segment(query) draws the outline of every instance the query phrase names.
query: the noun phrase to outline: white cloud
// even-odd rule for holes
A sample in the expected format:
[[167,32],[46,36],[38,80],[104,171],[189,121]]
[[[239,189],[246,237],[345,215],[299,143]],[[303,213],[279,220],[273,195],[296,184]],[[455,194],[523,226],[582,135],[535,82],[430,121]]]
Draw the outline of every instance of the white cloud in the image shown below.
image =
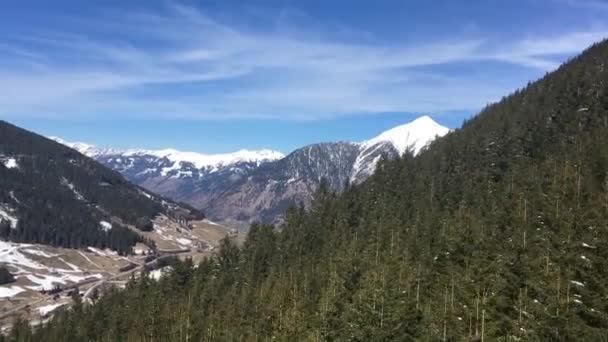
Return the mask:
[[255,31],[217,21],[194,8],[171,4],[164,13],[141,12],[125,14],[113,13],[101,18],[72,19],[76,26],[82,20],[103,30],[105,37],[57,31],[41,31],[0,42],[0,115],[74,116],[118,114],[145,117],[173,117],[215,119],[253,118],[293,120],[319,119],[353,113],[394,111],[431,112],[478,108],[491,100],[495,100],[522,83],[521,78],[495,79],[492,75],[444,74],[432,67],[460,63],[498,62],[530,69],[526,75],[536,75],[555,68],[559,63],[555,56],[572,55],[606,36],[608,31],[599,30],[575,32],[549,37],[529,37],[516,41],[495,43],[481,37],[467,37],[459,39],[440,39],[418,43],[379,43],[370,33],[349,31],[349,35],[360,35],[361,39],[340,40],[328,32],[320,34],[306,28],[289,26],[289,16],[282,15],[276,28],[263,31]]

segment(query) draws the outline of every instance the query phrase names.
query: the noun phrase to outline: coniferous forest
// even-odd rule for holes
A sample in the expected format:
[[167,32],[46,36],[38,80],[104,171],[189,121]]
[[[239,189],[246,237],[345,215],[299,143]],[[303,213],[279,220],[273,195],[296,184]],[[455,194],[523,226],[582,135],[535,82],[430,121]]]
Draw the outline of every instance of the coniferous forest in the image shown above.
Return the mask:
[[254,224],[242,249],[225,240],[217,254],[196,267],[189,261],[176,264],[172,272],[158,282],[144,278],[132,281],[124,291],[112,290],[90,307],[77,302],[73,309],[56,315],[49,323],[31,330],[25,323],[17,325],[6,341],[436,341],[606,341],[608,332],[608,41],[595,45],[554,72],[493,104],[415,157],[407,154],[397,160],[381,162],[375,175],[359,186],[349,187],[339,196],[320,188],[311,209],[291,208],[281,228]]

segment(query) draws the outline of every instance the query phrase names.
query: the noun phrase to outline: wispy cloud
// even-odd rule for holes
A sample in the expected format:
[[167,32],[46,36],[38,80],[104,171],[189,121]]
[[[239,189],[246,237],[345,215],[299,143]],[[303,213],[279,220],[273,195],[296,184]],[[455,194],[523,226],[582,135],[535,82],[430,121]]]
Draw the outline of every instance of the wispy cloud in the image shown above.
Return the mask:
[[577,53],[590,44],[607,36],[608,31],[598,30],[574,32],[553,36],[531,36],[508,42],[496,42],[480,36],[438,39],[415,43],[383,43],[368,32],[350,31],[351,39],[342,39],[331,32],[321,32],[290,24],[284,15],[272,29],[253,30],[220,21],[198,9],[171,3],[163,12],[108,13],[101,17],[80,19],[69,18],[77,27],[81,19],[99,30],[79,34],[62,30],[40,31],[0,38],[0,115],[95,116],[116,114],[144,117],[173,117],[211,119],[254,118],[292,120],[313,120],[355,113],[399,111],[416,112],[433,112],[477,108],[517,86],[516,80],[491,80],[492,75],[445,74],[432,67],[462,63],[497,63],[544,72],[555,68],[563,56]]

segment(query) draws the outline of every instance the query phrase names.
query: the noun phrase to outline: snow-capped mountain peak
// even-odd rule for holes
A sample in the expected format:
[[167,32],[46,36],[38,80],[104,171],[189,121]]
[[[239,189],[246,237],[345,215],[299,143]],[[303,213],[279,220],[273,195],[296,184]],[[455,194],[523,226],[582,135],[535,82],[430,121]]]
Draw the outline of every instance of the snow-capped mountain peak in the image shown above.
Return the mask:
[[425,147],[437,137],[441,137],[449,133],[450,129],[440,125],[428,116],[422,116],[409,123],[398,126],[385,131],[373,138],[360,143],[360,152],[353,166],[353,170],[351,176],[351,182],[358,183],[370,176],[375,170],[378,162],[383,154],[392,157],[403,154],[410,149],[416,155]]
[[212,154],[205,154],[194,152],[185,152],[170,148],[158,150],[134,149],[123,150],[99,148],[93,145],[80,142],[69,142],[57,137],[50,137],[50,139],[74,149],[81,153],[93,158],[112,156],[116,160],[123,158],[134,157],[148,157],[168,160],[172,164],[168,168],[166,165],[163,169],[164,174],[173,170],[177,170],[181,168],[183,163],[191,164],[198,169],[205,169],[209,171],[213,171],[219,168],[240,163],[249,163],[258,164],[283,158],[283,154],[276,151],[265,149],[254,151],[243,149],[232,153]]
[[426,146],[437,137],[441,137],[450,132],[449,128],[440,125],[428,116],[422,116],[409,123],[398,126],[383,132],[379,135],[369,140],[362,142],[362,147],[369,147],[382,142],[390,142],[397,151],[401,154],[405,153],[407,150],[412,149],[414,154],[418,153]]
[[99,155],[112,154],[116,154],[121,152],[119,150],[111,149],[104,149],[96,147],[96,146],[81,142],[69,142],[57,137],[52,136],[48,138],[56,142],[69,147],[89,157],[93,158]]

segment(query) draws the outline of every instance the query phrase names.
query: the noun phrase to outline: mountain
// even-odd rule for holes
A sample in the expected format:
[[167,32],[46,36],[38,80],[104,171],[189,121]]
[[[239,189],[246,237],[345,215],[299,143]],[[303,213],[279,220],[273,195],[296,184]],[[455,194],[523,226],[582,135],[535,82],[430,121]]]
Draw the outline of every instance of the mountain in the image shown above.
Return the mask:
[[279,218],[288,207],[299,203],[307,205],[312,201],[312,196],[323,180],[334,191],[341,191],[350,179],[354,163],[359,153],[359,145],[351,143],[339,142],[315,144],[298,149],[280,160],[262,165],[242,177],[237,178],[215,191],[198,190],[188,202],[197,204],[201,207],[205,207],[213,218],[225,220],[273,222]]
[[416,155],[435,138],[447,134],[449,129],[438,124],[426,115],[409,123],[391,129],[369,140],[356,143],[350,142],[320,143],[298,149],[286,156],[271,150],[251,151],[243,150],[232,154],[206,155],[189,152],[181,152],[171,149],[157,151],[137,150],[120,151],[111,149],[99,149],[84,143],[69,143],[57,138],[54,139],[87,155],[118,172],[131,181],[152,191],[203,210],[210,218],[220,221],[250,221],[276,222],[287,207],[300,203],[308,205],[323,179],[332,191],[342,191],[347,183],[358,184],[371,175],[381,157],[394,158],[410,150]]
[[342,192],[347,184],[359,184],[373,174],[379,161],[384,156],[391,160],[407,151],[417,154],[433,140],[448,133],[449,129],[438,124],[426,115],[410,123],[393,128],[369,140],[358,143],[344,142],[315,144],[298,149],[280,160],[262,165],[223,188],[218,193],[198,192],[199,198],[195,197],[186,201],[205,209],[211,216],[221,220],[232,219],[239,221],[258,221],[268,223],[280,220],[285,210],[291,206],[301,204],[308,206],[321,183],[325,182],[328,189],[333,192]]
[[409,123],[392,128],[369,140],[363,142],[359,144],[359,153],[354,163],[350,178],[351,182],[356,184],[361,182],[371,175],[375,171],[377,163],[383,155],[392,158],[402,155],[410,150],[415,156],[418,153],[437,137],[441,137],[449,133],[449,129],[440,125],[434,121],[428,116],[423,116]]
[[608,40],[597,44],[551,73],[482,110],[460,128],[437,140],[417,155],[379,163],[373,176],[338,195],[319,189],[308,210],[290,209],[280,230],[253,224],[242,249],[225,240],[217,254],[195,267],[190,263],[181,263],[157,283],[144,278],[130,283],[124,291],[110,291],[96,304],[83,310],[78,304],[46,324],[32,330],[26,322],[16,326],[7,340],[85,340],[116,341],[142,336],[159,341],[196,340],[375,341],[603,341],[608,334],[608,220]]
[[[0,239],[5,240],[47,244],[72,248],[89,247],[111,248],[126,254],[136,242],[142,241],[142,236],[132,229],[151,230],[151,220],[160,214],[183,219],[201,218],[202,214],[193,208],[156,196],[124,179],[120,174],[105,167],[91,158],[63,145],[0,120]],[[92,150],[91,146],[79,145],[78,147]]]

